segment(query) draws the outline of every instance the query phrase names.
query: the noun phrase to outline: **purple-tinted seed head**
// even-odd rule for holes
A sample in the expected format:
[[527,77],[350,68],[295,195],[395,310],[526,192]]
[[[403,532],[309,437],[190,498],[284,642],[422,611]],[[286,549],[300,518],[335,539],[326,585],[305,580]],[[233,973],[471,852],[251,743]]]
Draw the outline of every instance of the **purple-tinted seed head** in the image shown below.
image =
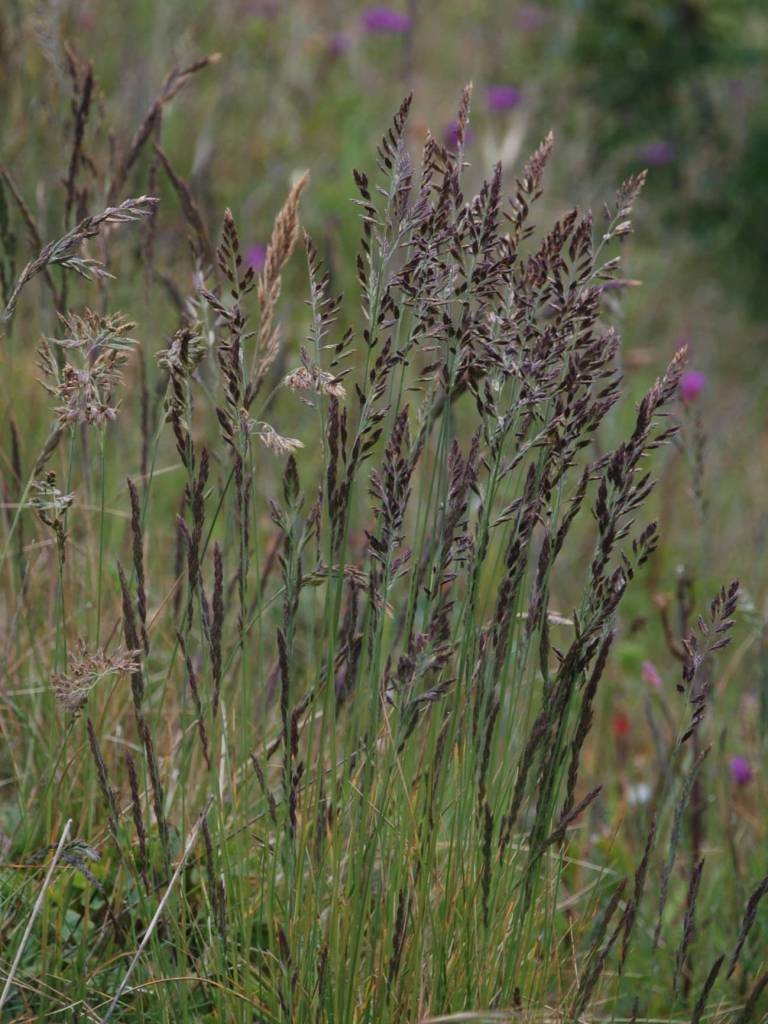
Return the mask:
[[642,160],[650,166],[657,167],[664,166],[674,161],[676,154],[676,148],[671,141],[664,139],[659,139],[648,143],[641,149],[640,153]]
[[742,786],[747,784],[752,780],[753,774],[751,767],[747,759],[742,756],[735,756],[730,759],[729,768],[732,780],[738,785]]
[[655,665],[651,661],[647,660],[643,662],[641,667],[642,677],[646,683],[655,689],[662,689],[662,679]]
[[[458,121],[452,121],[446,126],[443,137],[444,143],[448,148],[454,149],[458,147],[458,141],[459,125]],[[473,133],[471,128],[465,126],[464,137],[464,144],[465,148],[471,144],[473,137]]]
[[382,5],[368,8],[361,16],[361,22],[363,30],[370,33],[407,33],[411,28],[412,23],[410,16],[406,13],[387,6]]
[[690,403],[696,400],[701,394],[707,386],[707,377],[702,371],[694,370],[688,370],[681,375],[679,387],[682,400],[686,403]]
[[517,87],[509,85],[496,85],[488,88],[487,93],[487,102],[490,110],[496,112],[501,112],[513,109],[519,105],[522,99],[522,93]]
[[260,273],[264,267],[266,260],[266,247],[260,243],[255,243],[248,246],[246,250],[246,264],[253,269],[256,273]]

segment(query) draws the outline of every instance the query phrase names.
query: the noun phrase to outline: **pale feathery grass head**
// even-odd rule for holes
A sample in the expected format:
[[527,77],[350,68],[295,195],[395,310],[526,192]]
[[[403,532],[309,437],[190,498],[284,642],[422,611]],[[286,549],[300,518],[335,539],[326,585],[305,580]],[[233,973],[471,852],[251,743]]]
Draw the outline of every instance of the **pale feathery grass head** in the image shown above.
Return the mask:
[[64,493],[56,485],[56,474],[51,471],[46,474],[44,478],[33,482],[31,488],[32,495],[28,503],[38,514],[42,522],[54,528],[65,515],[74,502],[75,493]]
[[286,375],[283,382],[286,387],[293,391],[311,391],[321,395],[342,399],[346,397],[346,390],[340,378],[324,370],[311,360],[303,348],[301,355],[303,365],[297,368]]
[[309,181],[309,172],[304,172],[293,185],[283,206],[276,217],[266,253],[264,268],[258,280],[257,292],[261,315],[258,341],[259,361],[257,369],[257,382],[263,380],[276,358],[279,350],[279,329],[274,323],[275,310],[281,291],[281,273],[295,247],[299,234],[299,223],[298,208],[301,195]]
[[[74,424],[102,426],[116,417],[119,405],[113,402],[113,393],[123,380],[122,372],[129,352],[136,343],[127,333],[136,326],[121,314],[101,315],[87,309],[82,316],[74,313],[59,317],[66,332],[65,338],[46,338],[39,352],[39,366],[45,377],[41,382],[47,391],[60,401],[56,411],[58,426],[65,427]],[[56,348],[66,353],[63,361],[56,356]]]
[[249,434],[258,437],[267,449],[276,455],[290,454],[298,449],[303,448],[304,444],[298,439],[281,435],[268,423],[253,420],[249,418],[246,425]]
[[55,673],[50,680],[57,703],[66,712],[76,715],[83,709],[92,690],[104,679],[123,674],[129,674],[138,668],[140,651],[120,651],[108,654],[102,649],[88,650],[84,641],[80,639],[75,652],[71,654],[67,671]]
[[143,195],[136,198],[128,199],[116,206],[110,206],[98,215],[85,217],[77,226],[60,238],[44,246],[37,257],[27,263],[9,295],[4,309],[0,314],[0,322],[9,321],[14,314],[20,293],[29,281],[50,266],[59,266],[66,270],[70,270],[87,280],[104,279],[112,276],[101,261],[81,254],[85,242],[114,226],[141,220],[151,216],[159,201],[153,197]]

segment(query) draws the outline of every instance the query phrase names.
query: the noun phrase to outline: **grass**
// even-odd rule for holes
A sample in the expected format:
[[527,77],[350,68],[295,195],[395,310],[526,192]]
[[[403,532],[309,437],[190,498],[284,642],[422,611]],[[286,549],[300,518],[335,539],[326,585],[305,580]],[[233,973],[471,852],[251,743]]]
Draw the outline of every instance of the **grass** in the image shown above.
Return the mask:
[[[474,193],[465,164],[471,90],[461,100],[454,148],[427,137],[418,162],[408,130],[409,98],[355,180],[361,237],[349,270],[332,274],[298,218],[315,185],[296,174],[274,222],[262,267],[250,266],[236,217],[228,209],[212,231],[198,195],[156,143],[170,94],[212,70],[208,58],[169,75],[131,142],[94,182],[80,148],[88,139],[87,65],[71,62],[77,113],[56,241],[48,243],[12,177],[2,179],[13,225],[33,243],[4,290],[4,349],[11,430],[4,458],[2,761],[2,1013],[12,1020],[428,1021],[441,1019],[758,1021],[765,1010],[765,868],[749,820],[760,808],[723,770],[731,682],[762,626],[742,596],[739,642],[725,653],[739,599],[735,583],[701,602],[688,575],[657,611],[680,686],[647,691],[643,741],[615,698],[638,667],[632,639],[643,587],[661,570],[655,517],[688,451],[694,485],[703,487],[695,412],[678,399],[684,353],[633,403],[624,382],[611,283],[632,272],[619,263],[644,175],[627,179],[599,223],[576,211],[536,228],[551,137],[517,170],[493,168]],[[171,191],[160,200],[122,198],[147,160],[156,180],[162,166]],[[24,400],[33,374],[43,378],[34,405]],[[294,286],[304,249],[305,305]],[[345,299],[336,294],[336,277],[356,282]]]

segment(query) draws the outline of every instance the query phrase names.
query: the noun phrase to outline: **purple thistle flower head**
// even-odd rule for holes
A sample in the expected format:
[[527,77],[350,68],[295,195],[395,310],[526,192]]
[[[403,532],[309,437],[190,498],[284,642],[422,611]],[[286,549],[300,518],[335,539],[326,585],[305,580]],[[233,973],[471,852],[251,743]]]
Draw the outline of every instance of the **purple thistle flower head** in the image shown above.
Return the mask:
[[260,273],[266,262],[266,257],[267,251],[265,246],[255,242],[247,247],[245,255],[245,261],[247,265],[253,269],[256,274]]
[[542,7],[535,4],[525,4],[519,8],[515,16],[515,24],[518,30],[525,33],[530,33],[535,32],[542,28],[547,19],[547,13]]
[[496,85],[488,88],[487,93],[487,101],[489,109],[495,112],[501,112],[513,109],[518,106],[522,99],[522,94],[520,90],[514,86],[508,85]]
[[362,13],[361,22],[364,31],[371,33],[407,33],[411,28],[412,23],[409,14],[390,7],[381,5],[368,8]]
[[330,40],[328,46],[328,50],[333,57],[340,57],[348,50],[351,44],[351,40],[349,36],[342,31],[333,35]]
[[655,689],[660,690],[662,687],[662,679],[655,665],[651,661],[647,660],[642,663],[641,672],[645,682]]
[[707,377],[702,371],[694,370],[688,370],[681,375],[679,387],[683,402],[690,403],[696,400],[701,394],[707,386]]
[[247,12],[256,18],[267,19],[273,19],[279,12],[280,4],[280,0],[248,0],[246,7]]
[[735,756],[730,759],[729,767],[732,780],[739,786],[743,786],[749,783],[753,777],[753,773],[750,765],[747,759],[742,756]]
[[674,145],[671,141],[664,139],[659,139],[648,143],[641,150],[640,154],[642,158],[649,166],[658,167],[664,166],[674,161],[676,154],[676,149]]

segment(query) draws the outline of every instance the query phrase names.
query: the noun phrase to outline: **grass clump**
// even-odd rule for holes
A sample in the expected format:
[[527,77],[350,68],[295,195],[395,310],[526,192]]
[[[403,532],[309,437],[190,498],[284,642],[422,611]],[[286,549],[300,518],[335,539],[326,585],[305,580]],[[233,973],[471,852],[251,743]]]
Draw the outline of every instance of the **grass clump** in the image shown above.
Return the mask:
[[[40,275],[59,325],[42,343],[40,362],[52,400],[48,432],[36,450],[13,429],[2,562],[6,870],[2,880],[3,1011],[10,1019],[311,1021],[546,1020],[644,1019],[662,1010],[678,1019],[756,1020],[763,986],[750,938],[765,884],[749,900],[730,961],[698,962],[697,901],[707,862],[700,847],[691,866],[680,848],[684,826],[692,829],[714,653],[727,643],[738,594],[735,584],[720,593],[682,645],[681,695],[659,740],[659,773],[640,841],[621,859],[604,827],[611,782],[585,761],[624,593],[657,546],[648,458],[676,432],[669,411],[685,361],[681,351],[639,402],[625,437],[609,442],[622,392],[617,333],[605,323],[606,305],[644,174],[624,182],[597,231],[590,215],[570,210],[542,235],[530,222],[554,143],[548,136],[514,179],[497,166],[471,199],[463,192],[470,89],[462,96],[452,148],[427,135],[417,165],[406,135],[408,98],[378,147],[375,172],[354,172],[363,234],[356,262],[359,296],[338,298],[313,241],[304,235],[309,290],[303,344],[281,332],[279,299],[288,262],[300,244],[299,205],[308,178],[297,177],[275,222],[261,271],[248,264],[230,211],[214,241],[190,189],[156,147],[185,217],[192,250],[188,290],[164,280],[174,317],[158,351],[156,325],[141,317],[143,277],[122,281],[108,225],[141,218],[143,259],[165,212],[151,197],[116,203],[174,91],[209,60],[174,74],[103,186],[108,206],[41,250],[7,290],[5,343],[19,367],[29,358],[24,307]],[[68,218],[78,195],[81,124],[62,205]],[[97,282],[74,286],[72,270]]]

